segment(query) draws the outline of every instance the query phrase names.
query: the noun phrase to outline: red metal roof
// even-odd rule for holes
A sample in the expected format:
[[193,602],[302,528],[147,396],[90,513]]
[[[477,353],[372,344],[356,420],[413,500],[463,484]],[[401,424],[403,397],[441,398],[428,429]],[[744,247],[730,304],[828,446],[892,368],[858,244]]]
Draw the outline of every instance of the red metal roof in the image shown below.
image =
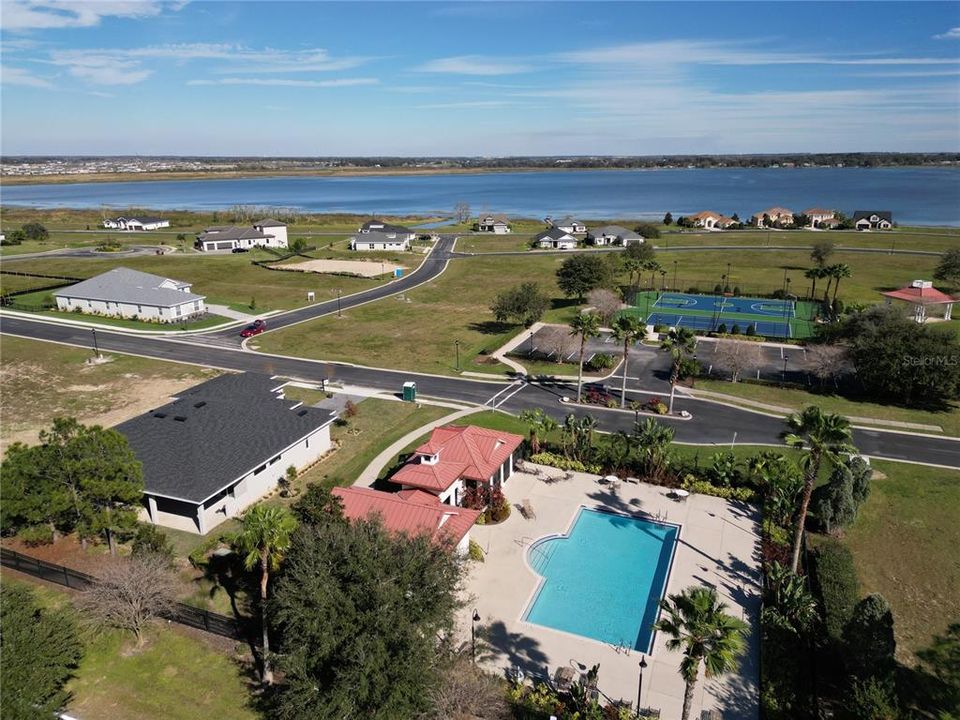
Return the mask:
[[437,497],[418,490],[391,493],[365,488],[349,487],[333,489],[332,493],[342,500],[344,516],[351,520],[367,517],[372,514],[379,514],[386,529],[392,532],[404,533],[411,536],[425,534],[436,540],[457,545],[469,531],[481,513],[480,511],[442,504]]
[[932,304],[945,304],[949,303],[960,302],[960,300],[931,287],[918,288],[917,287],[908,286],[897,290],[881,293],[885,296],[915,304],[927,305]]

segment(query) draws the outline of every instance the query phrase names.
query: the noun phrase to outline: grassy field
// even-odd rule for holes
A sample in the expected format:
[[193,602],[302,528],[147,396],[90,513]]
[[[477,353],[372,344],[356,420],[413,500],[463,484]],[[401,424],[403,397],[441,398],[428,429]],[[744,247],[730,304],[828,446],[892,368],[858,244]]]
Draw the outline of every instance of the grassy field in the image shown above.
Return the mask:
[[[109,718],[117,720],[192,720],[199,717],[215,717],[227,720],[251,720],[261,716],[249,707],[250,691],[249,680],[240,664],[232,659],[224,648],[227,643],[159,623],[150,631],[147,643],[139,652],[134,650],[130,635],[113,630],[88,630],[83,633],[84,655],[67,687],[72,696],[67,708],[68,713],[80,718]],[[70,595],[53,587],[18,579],[4,573],[2,582],[30,587],[44,607],[62,607],[70,603]]]
[[875,403],[850,400],[836,395],[813,393],[797,389],[705,379],[697,379],[695,388],[731,395],[731,400],[746,399],[797,410],[814,403],[826,411],[850,416],[892,421],[918,423],[941,426],[946,434],[960,437],[960,403],[951,403],[951,409],[940,412],[913,409]]
[[487,363],[481,351],[493,351],[520,330],[518,326],[498,324],[494,320],[488,306],[499,291],[529,280],[538,282],[542,289],[557,300],[545,319],[552,321],[566,321],[573,315],[573,306],[560,298],[554,274],[563,258],[542,256],[526,258],[519,262],[506,258],[474,258],[453,262],[439,278],[406,294],[407,303],[393,297],[346,311],[343,318],[325,318],[263,335],[259,347],[266,352],[312,357],[444,374],[456,374],[456,340],[460,341],[461,367],[473,371],[504,372],[508,367],[498,363]]
[[898,228],[890,231],[876,232],[842,231],[813,231],[809,230],[785,231],[752,229],[718,232],[678,231],[674,229],[662,233],[661,238],[652,241],[660,249],[708,245],[798,246],[807,249],[816,242],[832,241],[836,246],[882,249],[942,251],[955,247],[960,240],[960,228]]
[[932,637],[945,631],[949,623],[960,617],[960,557],[957,552],[960,537],[960,472],[891,462],[875,462],[873,467],[887,477],[872,481],[870,496],[852,527],[847,530],[844,540],[853,552],[863,594],[879,592],[889,601],[894,613],[898,657],[909,662],[915,651],[928,645]]
[[4,421],[0,425],[0,439],[4,446],[13,440],[34,441],[36,433],[58,416],[73,416],[83,421],[113,424],[163,402],[172,393],[219,373],[197,367],[125,355],[113,355],[110,362],[94,366],[84,364],[93,355],[90,350],[8,336],[4,336],[0,350],[0,412]]

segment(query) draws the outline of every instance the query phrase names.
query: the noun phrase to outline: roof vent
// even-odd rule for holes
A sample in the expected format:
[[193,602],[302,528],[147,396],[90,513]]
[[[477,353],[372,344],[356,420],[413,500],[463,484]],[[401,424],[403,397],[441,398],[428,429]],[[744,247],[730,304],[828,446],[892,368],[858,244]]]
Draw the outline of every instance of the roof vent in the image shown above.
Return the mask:
[[186,422],[187,418],[186,416],[176,416],[175,415],[174,420],[178,422]]
[[162,419],[167,417],[167,414],[162,412],[155,412],[153,415],[154,417]]
[[308,410],[304,409],[299,411],[298,411],[297,415],[300,417],[302,417],[308,414]]
[[204,407],[207,404],[206,401],[201,401],[196,403],[195,403],[193,407],[197,409]]

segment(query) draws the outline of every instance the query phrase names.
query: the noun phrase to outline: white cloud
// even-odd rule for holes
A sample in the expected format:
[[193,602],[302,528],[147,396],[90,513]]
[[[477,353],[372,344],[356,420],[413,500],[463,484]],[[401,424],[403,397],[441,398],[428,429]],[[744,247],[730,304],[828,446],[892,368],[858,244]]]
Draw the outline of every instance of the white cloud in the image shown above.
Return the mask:
[[528,64],[509,61],[503,61],[476,55],[465,55],[455,57],[441,58],[429,61],[414,69],[423,72],[459,74],[465,75],[492,76],[524,73],[532,71],[534,67]]
[[[9,31],[86,27],[97,26],[104,17],[141,18],[155,17],[163,11],[164,3],[153,0],[106,0],[96,1],[74,0],[4,0],[3,5],[3,29]],[[173,4],[173,9],[180,9]]]
[[56,65],[66,67],[69,74],[81,80],[100,85],[132,85],[143,81],[152,74],[151,70],[143,68],[138,61],[123,58],[109,51],[85,50],[64,50],[51,53],[49,63]]
[[522,104],[515,101],[499,100],[477,100],[473,101],[468,101],[430,104],[425,104],[416,106],[417,109],[469,109],[498,108],[518,105]]
[[378,84],[379,80],[372,78],[344,78],[324,80],[304,80],[280,78],[220,78],[215,80],[209,80],[201,79],[188,81],[186,85],[195,86],[211,86],[215,85],[230,86],[244,85],[255,86],[298,87],[321,88],[346,87]]
[[933,35],[934,39],[960,39],[960,26],[949,29],[947,32],[941,34]]
[[30,87],[51,89],[56,86],[48,79],[36,76],[21,68],[6,66],[0,67],[0,83],[7,85],[16,85]]

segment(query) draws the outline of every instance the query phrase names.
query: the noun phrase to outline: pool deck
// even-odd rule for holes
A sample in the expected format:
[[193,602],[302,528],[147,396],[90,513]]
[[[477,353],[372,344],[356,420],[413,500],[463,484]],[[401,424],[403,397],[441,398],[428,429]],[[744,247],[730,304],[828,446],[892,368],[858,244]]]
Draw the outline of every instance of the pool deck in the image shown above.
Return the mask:
[[[566,532],[581,506],[662,520],[681,526],[676,552],[667,582],[667,595],[693,585],[714,585],[734,615],[744,618],[753,629],[738,673],[710,680],[699,679],[691,717],[699,717],[701,709],[721,709],[725,720],[758,718],[759,686],[760,539],[757,513],[751,508],[712,497],[695,495],[680,503],[666,496],[667,489],[647,484],[621,483],[615,493],[594,475],[575,473],[572,480],[547,483],[530,474],[517,472],[503,487],[514,508],[509,519],[500,525],[474,527],[470,536],[487,552],[485,563],[470,562],[465,591],[469,598],[458,619],[462,638],[470,640],[470,618],[475,607],[479,613],[477,657],[480,664],[499,673],[518,666],[529,676],[552,676],[558,667],[578,662],[587,667],[600,663],[599,689],[610,698],[636,701],[640,653],[521,620],[541,580],[527,564],[526,551],[530,543],[542,537]],[[644,672],[641,706],[661,709],[663,718],[680,717],[685,685],[678,672],[680,653],[666,651],[664,636],[657,634]],[[525,519],[518,508],[528,498],[537,518]],[[556,468],[542,468],[547,474],[562,475]]]

